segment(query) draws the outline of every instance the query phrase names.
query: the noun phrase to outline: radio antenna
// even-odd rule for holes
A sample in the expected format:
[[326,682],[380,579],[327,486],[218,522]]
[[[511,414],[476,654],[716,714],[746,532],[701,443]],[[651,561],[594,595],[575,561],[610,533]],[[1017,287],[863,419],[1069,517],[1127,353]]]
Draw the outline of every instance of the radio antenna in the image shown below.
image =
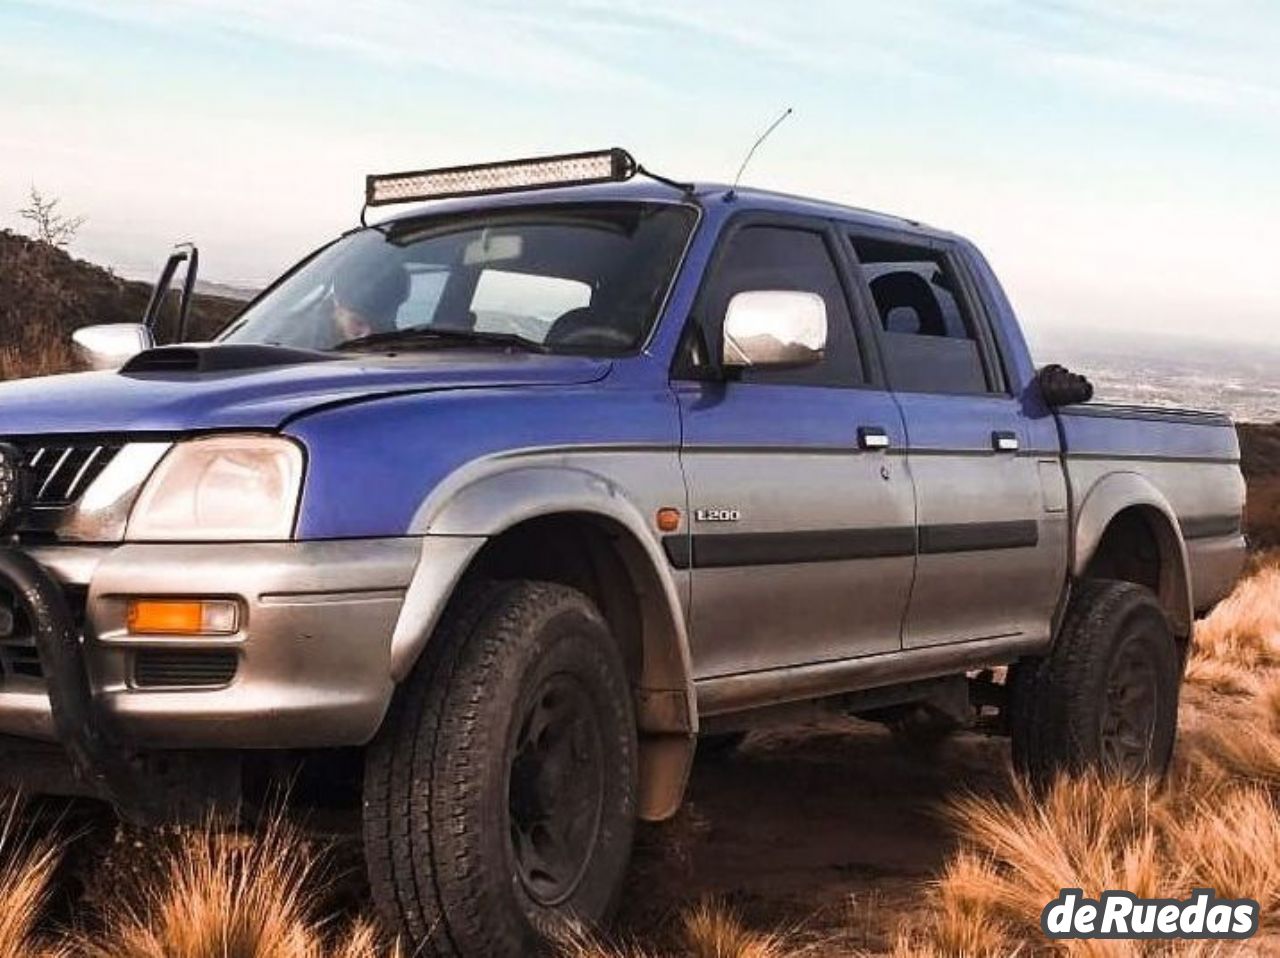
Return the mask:
[[732,200],[734,196],[743,173],[747,167],[757,150],[779,125],[791,115],[793,108],[789,107],[783,111],[752,145],[739,168],[729,191],[726,195],[726,200]]

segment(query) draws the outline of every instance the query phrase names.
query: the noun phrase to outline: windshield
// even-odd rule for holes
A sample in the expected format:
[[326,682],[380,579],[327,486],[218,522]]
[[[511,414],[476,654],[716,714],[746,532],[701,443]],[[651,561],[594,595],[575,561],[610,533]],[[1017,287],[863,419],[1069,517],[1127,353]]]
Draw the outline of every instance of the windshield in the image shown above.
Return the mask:
[[221,342],[269,344],[323,350],[350,348],[431,348],[450,343],[528,343],[546,351],[612,355],[634,351],[644,344],[673,278],[696,218],[692,208],[652,203],[616,203],[530,208],[403,220],[355,232],[326,247],[248,309],[221,337]]

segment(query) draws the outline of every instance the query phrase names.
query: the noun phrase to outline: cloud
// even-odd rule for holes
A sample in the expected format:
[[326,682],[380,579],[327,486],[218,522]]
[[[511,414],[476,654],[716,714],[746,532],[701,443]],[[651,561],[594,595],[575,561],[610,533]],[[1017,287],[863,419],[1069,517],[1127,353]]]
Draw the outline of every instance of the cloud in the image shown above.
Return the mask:
[[605,27],[575,18],[573,6],[533,18],[524,7],[490,3],[454,4],[390,0],[356,3],[333,0],[169,0],[165,4],[139,0],[42,0],[40,7],[54,6],[102,18],[194,34],[211,32],[227,36],[246,36],[299,47],[332,52],[392,66],[422,66],[455,75],[531,82],[541,86],[570,87],[586,83],[632,85],[645,83],[644,77],[620,71],[596,41]]
[[28,80],[64,82],[84,80],[90,76],[89,66],[83,62],[67,56],[61,51],[33,46],[7,48],[0,62],[0,75],[8,74]]
[[530,5],[505,0],[474,0],[468,3],[415,0],[166,0],[40,0],[40,8],[51,4],[94,16],[182,31],[258,38],[399,67],[423,67],[454,75],[555,88],[654,87],[664,73],[653,54],[681,50],[702,58],[718,53],[793,68],[799,77],[872,75],[947,82],[954,67],[989,71],[1010,79],[1048,77],[1070,85],[1195,106],[1274,111],[1280,100],[1280,82],[1274,52],[1280,45],[1280,18],[1271,0],[1090,0],[899,0],[892,4],[814,0],[802,6],[733,0],[562,0]]
[[1219,0],[1211,5],[1193,0],[1061,0],[1051,3],[1026,4],[1005,18],[1007,39],[1022,49],[1028,70],[1112,94],[1209,108],[1274,113],[1280,106],[1280,76],[1274,51],[1280,46],[1280,13],[1265,0]]

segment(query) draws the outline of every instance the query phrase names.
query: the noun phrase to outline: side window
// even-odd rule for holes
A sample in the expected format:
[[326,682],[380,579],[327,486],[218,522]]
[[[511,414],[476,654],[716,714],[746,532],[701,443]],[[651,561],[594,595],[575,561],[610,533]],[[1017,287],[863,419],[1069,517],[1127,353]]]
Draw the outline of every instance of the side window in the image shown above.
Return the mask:
[[397,312],[395,323],[397,329],[430,324],[434,317],[450,272],[446,269],[435,267],[418,267],[411,266],[407,268],[409,279],[409,294]]
[[544,340],[552,324],[570,312],[587,309],[592,301],[592,286],[578,280],[549,275],[486,269],[479,276],[470,307],[475,316],[475,330],[483,332],[513,333],[538,342]]
[[969,312],[947,257],[931,247],[853,237],[852,241],[865,280],[877,308],[885,363],[893,387],[901,391],[936,393],[983,394],[994,391],[983,358],[983,348],[975,319]]
[[856,345],[849,309],[833,258],[821,233],[800,229],[760,225],[741,228],[729,238],[728,245],[717,262],[700,309],[707,328],[717,336],[730,300],[739,292],[779,290],[812,292],[824,299],[828,321],[828,337],[823,360],[815,365],[790,369],[743,370],[743,382],[829,386],[849,386],[863,382],[862,368]]

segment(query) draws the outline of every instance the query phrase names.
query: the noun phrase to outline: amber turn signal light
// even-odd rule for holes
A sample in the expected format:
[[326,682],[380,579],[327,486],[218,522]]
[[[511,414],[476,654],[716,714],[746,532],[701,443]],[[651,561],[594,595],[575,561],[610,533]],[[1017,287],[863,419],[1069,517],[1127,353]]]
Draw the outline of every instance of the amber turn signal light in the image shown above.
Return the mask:
[[232,635],[239,627],[239,611],[236,602],[228,600],[177,600],[133,599],[128,603],[127,626],[129,634],[142,635]]
[[677,508],[665,507],[658,510],[656,516],[656,523],[659,531],[666,532],[673,532],[678,530],[681,520],[681,513]]

